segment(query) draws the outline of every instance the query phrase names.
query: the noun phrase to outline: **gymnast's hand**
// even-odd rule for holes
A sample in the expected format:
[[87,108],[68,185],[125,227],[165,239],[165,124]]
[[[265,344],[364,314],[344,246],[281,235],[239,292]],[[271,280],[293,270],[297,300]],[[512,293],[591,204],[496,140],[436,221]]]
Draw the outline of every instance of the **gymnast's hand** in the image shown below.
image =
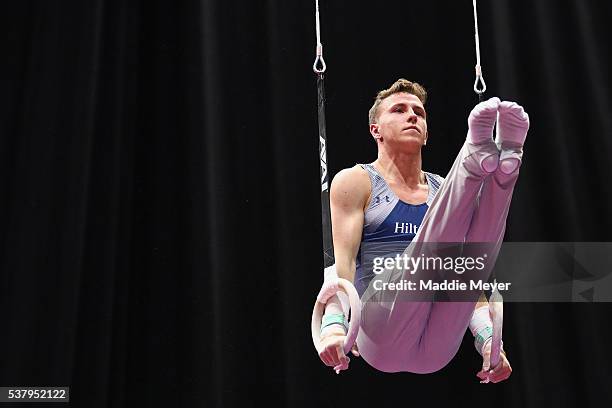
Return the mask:
[[496,383],[506,380],[512,374],[512,369],[503,349],[500,354],[500,360],[498,365],[492,369],[490,367],[491,341],[488,341],[483,348],[483,361],[482,370],[476,374],[482,380],[481,383],[491,382]]
[[[335,370],[337,374],[342,370],[346,370],[350,361],[349,357],[345,355],[343,350],[344,342],[346,336],[343,327],[339,325],[332,325],[334,326],[327,327],[321,336],[321,351],[319,352],[319,356],[325,365],[332,367]],[[354,356],[359,357],[359,353],[356,344],[352,347],[351,352]]]

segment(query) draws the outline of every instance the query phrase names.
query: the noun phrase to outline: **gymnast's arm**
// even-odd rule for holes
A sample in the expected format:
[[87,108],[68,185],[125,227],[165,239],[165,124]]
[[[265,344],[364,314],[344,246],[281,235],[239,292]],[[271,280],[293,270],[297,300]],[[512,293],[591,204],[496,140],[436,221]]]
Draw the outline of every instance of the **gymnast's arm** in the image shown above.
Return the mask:
[[[481,352],[483,359],[482,367],[481,371],[476,374],[483,381],[487,376],[487,372],[489,372],[488,376],[491,382],[495,383],[506,380],[512,373],[512,369],[505,352],[502,347],[500,358],[500,362],[491,372],[490,369],[491,341],[486,341]],[[480,307],[487,307],[487,312],[488,310],[489,303],[483,291],[475,307],[475,315]],[[470,326],[473,324],[470,321]]]
[[[364,218],[364,210],[369,202],[371,187],[368,173],[358,166],[340,171],[333,179],[330,191],[330,206],[332,222],[332,230],[336,270],[338,277],[346,279],[353,283],[355,274],[357,253],[361,241]],[[334,367],[340,364],[345,358],[343,350],[343,343],[345,336],[344,328],[340,325],[333,325],[324,329],[321,335],[321,340],[324,346],[323,350],[319,354],[321,359],[326,365]],[[342,307],[337,295],[328,300],[325,313],[335,313],[342,312]],[[358,355],[355,348],[353,354]]]
[[343,170],[334,177],[330,191],[330,204],[334,250],[336,270],[339,277],[353,282],[356,268],[356,258],[362,236],[364,221],[364,212],[369,200],[371,192],[371,185],[367,172],[359,166]]

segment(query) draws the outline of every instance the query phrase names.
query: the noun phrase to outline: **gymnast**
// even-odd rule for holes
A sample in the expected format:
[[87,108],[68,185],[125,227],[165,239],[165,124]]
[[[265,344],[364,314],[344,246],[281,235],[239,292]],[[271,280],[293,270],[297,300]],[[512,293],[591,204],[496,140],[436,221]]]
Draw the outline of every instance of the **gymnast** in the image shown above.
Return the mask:
[[[381,292],[373,289],[374,274],[360,262],[360,248],[369,243],[400,240],[406,243],[406,254],[418,256],[422,249],[418,244],[434,242],[486,242],[494,246],[493,263],[503,239],[508,211],[521,162],[524,144],[529,126],[529,116],[517,103],[492,98],[475,106],[469,115],[467,138],[446,178],[422,170],[421,149],[427,144],[428,132],[425,105],[427,94],[422,85],[400,78],[389,88],[378,93],[369,112],[369,130],[378,147],[378,157],[372,164],[361,164],[341,171],[334,177],[330,191],[330,199],[335,266],[326,269],[326,280],[342,278],[354,284],[361,299],[361,322],[352,355],[361,357],[376,369],[386,372],[432,373],[441,369],[454,357],[468,328],[475,337],[475,347],[483,357],[482,369],[476,374],[484,382],[499,382],[508,378],[513,371],[503,349],[498,362],[493,368],[490,363],[492,327],[487,299],[483,294],[473,301],[390,301],[381,298]],[[327,300],[321,325],[318,352],[323,363],[338,372],[348,368],[349,357],[345,355],[347,304],[340,291]],[[394,280],[405,277],[397,271],[391,271]],[[495,140],[493,133],[497,124]]]

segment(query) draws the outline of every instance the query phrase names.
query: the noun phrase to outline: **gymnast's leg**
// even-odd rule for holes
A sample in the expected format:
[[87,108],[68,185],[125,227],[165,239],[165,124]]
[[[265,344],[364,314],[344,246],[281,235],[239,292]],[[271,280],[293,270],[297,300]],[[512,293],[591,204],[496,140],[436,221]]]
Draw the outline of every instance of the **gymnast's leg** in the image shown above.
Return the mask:
[[[514,186],[518,178],[523,146],[529,126],[529,117],[516,102],[500,102],[496,144],[501,150],[499,165],[493,174],[485,179],[478,200],[478,205],[466,236],[466,242],[488,243],[487,248],[490,263],[492,267],[501,247]],[[474,302],[437,302],[432,305],[431,313],[423,334],[421,343],[423,350],[417,354],[416,364],[422,366],[426,363],[417,361],[426,358],[428,354],[435,354],[438,359],[450,361],[459,347],[474,310]]]

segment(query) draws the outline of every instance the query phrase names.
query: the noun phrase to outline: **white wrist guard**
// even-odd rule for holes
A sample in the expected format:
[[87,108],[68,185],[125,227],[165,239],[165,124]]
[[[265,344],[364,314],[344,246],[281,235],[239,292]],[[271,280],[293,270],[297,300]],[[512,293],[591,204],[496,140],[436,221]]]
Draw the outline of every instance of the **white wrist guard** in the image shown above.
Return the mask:
[[482,355],[482,353],[485,343],[491,339],[493,334],[492,323],[489,313],[489,306],[484,306],[475,310],[469,323],[469,327],[475,339],[474,344],[478,353]]
[[[325,309],[325,313],[322,320],[321,329],[321,336],[325,335],[331,326],[340,326],[344,328],[345,335],[348,330],[348,325],[346,319],[349,309],[348,304],[348,300],[345,293],[338,289],[337,284],[333,284],[329,285],[324,285],[318,297],[318,299],[329,296]],[[324,274],[324,281],[327,283],[337,281],[338,279],[335,264],[325,269]],[[339,318],[340,314],[343,318]]]

